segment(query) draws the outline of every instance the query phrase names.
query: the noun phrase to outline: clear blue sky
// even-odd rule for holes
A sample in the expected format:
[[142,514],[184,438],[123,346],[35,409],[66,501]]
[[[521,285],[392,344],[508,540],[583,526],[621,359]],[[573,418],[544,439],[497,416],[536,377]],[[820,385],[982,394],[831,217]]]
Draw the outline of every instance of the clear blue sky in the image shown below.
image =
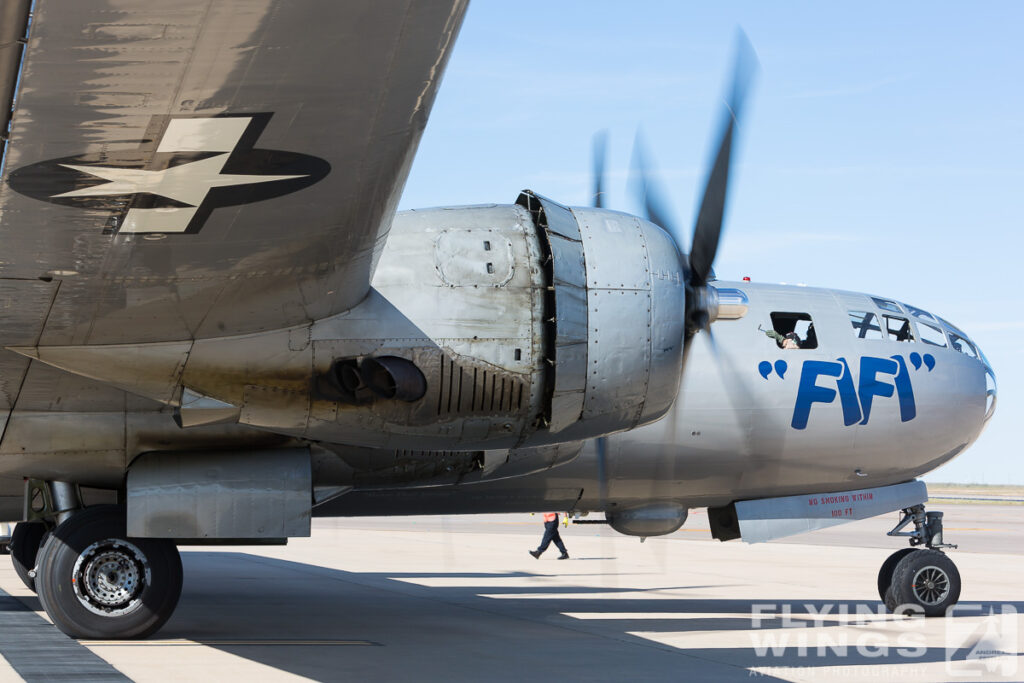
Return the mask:
[[1024,39],[1024,3],[881,2],[863,3],[502,2],[485,0],[471,4],[402,201],[402,208],[511,201],[527,187],[567,204],[589,204],[591,137],[598,128],[610,130],[608,196],[611,208],[638,211],[626,188],[633,136],[640,125],[678,221],[690,225],[722,99],[736,27],[742,25],[759,55],[761,71],[746,112],[725,233],[715,266],[719,276],[852,289],[892,297],[935,312],[961,327],[981,346],[995,367],[999,383],[998,412],[979,441],[961,457],[926,478],[935,481],[1024,484],[1024,359],[1021,262],[1024,249]]

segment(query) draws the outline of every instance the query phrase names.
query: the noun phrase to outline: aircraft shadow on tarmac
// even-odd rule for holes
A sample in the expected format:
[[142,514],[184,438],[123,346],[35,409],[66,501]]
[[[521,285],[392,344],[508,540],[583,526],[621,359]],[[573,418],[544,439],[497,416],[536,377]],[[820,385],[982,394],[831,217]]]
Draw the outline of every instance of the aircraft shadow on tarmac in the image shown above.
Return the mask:
[[[852,644],[843,655],[828,649],[819,654],[812,639],[809,654],[793,646],[759,653],[750,637],[735,638],[737,630],[751,630],[754,601],[735,599],[650,599],[621,597],[631,589],[614,588],[617,598],[600,597],[610,589],[544,585],[544,577],[528,572],[511,572],[502,575],[458,572],[356,573],[242,553],[183,552],[187,579],[181,601],[173,618],[154,640],[190,639],[280,670],[317,679],[357,676],[386,677],[413,674],[416,678],[465,677],[512,680],[530,676],[587,676],[595,680],[678,676],[682,666],[737,678],[748,678],[747,667],[881,666],[945,661],[950,654],[945,647],[919,647],[910,658],[899,653],[895,644],[885,652],[860,652]],[[730,639],[744,646],[676,648],[631,633],[697,632],[732,632]],[[564,613],[643,613],[644,619],[580,619]],[[826,602],[791,601],[793,615],[820,612]],[[465,580],[461,586],[426,586],[403,580],[431,578]],[[879,602],[834,603],[831,609],[864,610],[877,613]],[[502,577],[539,577],[538,585],[500,586]],[[765,619],[759,626],[760,635],[785,626],[780,619]],[[951,653],[954,660],[968,656],[966,649]],[[1024,602],[1013,602],[1004,603],[1024,611]],[[755,604],[786,602],[764,598]],[[844,623],[824,618],[825,626]],[[699,614],[690,619],[672,615]]]

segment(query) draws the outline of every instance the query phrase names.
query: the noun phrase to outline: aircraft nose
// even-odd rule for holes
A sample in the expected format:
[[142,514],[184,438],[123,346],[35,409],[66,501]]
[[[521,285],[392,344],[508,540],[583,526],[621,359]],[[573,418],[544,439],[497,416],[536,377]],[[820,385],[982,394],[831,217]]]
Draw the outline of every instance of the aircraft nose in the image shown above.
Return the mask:
[[979,355],[985,367],[986,373],[986,407],[985,422],[987,423],[994,413],[997,396],[997,385],[996,376],[991,364],[981,349],[975,345],[978,349]]
[[955,350],[963,354],[976,359],[981,362],[984,367],[985,373],[986,410],[984,420],[986,424],[994,413],[997,396],[997,388],[995,372],[991,364],[978,344],[967,337],[965,333],[947,321],[940,318],[938,319],[945,324],[951,347]]

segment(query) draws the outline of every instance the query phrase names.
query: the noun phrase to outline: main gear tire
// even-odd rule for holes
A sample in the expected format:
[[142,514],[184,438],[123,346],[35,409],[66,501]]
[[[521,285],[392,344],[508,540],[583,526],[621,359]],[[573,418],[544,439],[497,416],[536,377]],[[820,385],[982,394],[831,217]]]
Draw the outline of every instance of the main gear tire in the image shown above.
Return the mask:
[[71,637],[86,639],[127,639],[147,637],[161,628],[173,612],[180,596],[183,575],[180,556],[175,545],[167,539],[127,538],[125,508],[114,504],[84,508],[56,527],[40,548],[36,573],[36,587],[42,606],[57,627]]
[[39,550],[47,530],[45,523],[38,521],[17,523],[11,535],[10,550],[12,562],[15,572],[28,589],[36,592],[35,579],[30,573],[35,569]]

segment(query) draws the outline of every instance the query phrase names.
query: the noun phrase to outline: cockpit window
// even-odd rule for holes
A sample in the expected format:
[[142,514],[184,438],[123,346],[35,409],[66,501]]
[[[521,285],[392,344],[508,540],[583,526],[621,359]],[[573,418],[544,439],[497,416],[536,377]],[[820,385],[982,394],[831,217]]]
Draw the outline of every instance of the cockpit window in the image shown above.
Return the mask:
[[924,310],[916,307],[904,304],[905,308],[914,316],[916,317],[934,321],[936,319],[931,314]]
[[872,312],[858,311],[849,311],[850,320],[856,336],[861,339],[870,339],[879,340],[883,339],[883,334],[878,322],[876,314]]
[[776,340],[780,348],[793,349],[813,349],[818,347],[816,331],[810,314],[799,312],[772,312],[771,317],[773,330],[765,330],[766,335]]
[[881,310],[901,314],[904,313],[899,304],[893,301],[876,297],[871,297],[874,302]]
[[945,335],[940,328],[925,322],[917,321],[917,327],[920,340],[926,344],[941,347],[947,347]]
[[952,332],[963,338],[966,338],[966,334],[956,326],[944,319],[940,317],[936,316],[937,320],[943,324]]
[[886,325],[887,337],[890,341],[911,342],[914,340],[913,333],[908,319],[902,317],[887,315],[883,315]]
[[978,354],[971,342],[965,338],[951,331],[949,335],[952,348],[971,358],[977,358]]

